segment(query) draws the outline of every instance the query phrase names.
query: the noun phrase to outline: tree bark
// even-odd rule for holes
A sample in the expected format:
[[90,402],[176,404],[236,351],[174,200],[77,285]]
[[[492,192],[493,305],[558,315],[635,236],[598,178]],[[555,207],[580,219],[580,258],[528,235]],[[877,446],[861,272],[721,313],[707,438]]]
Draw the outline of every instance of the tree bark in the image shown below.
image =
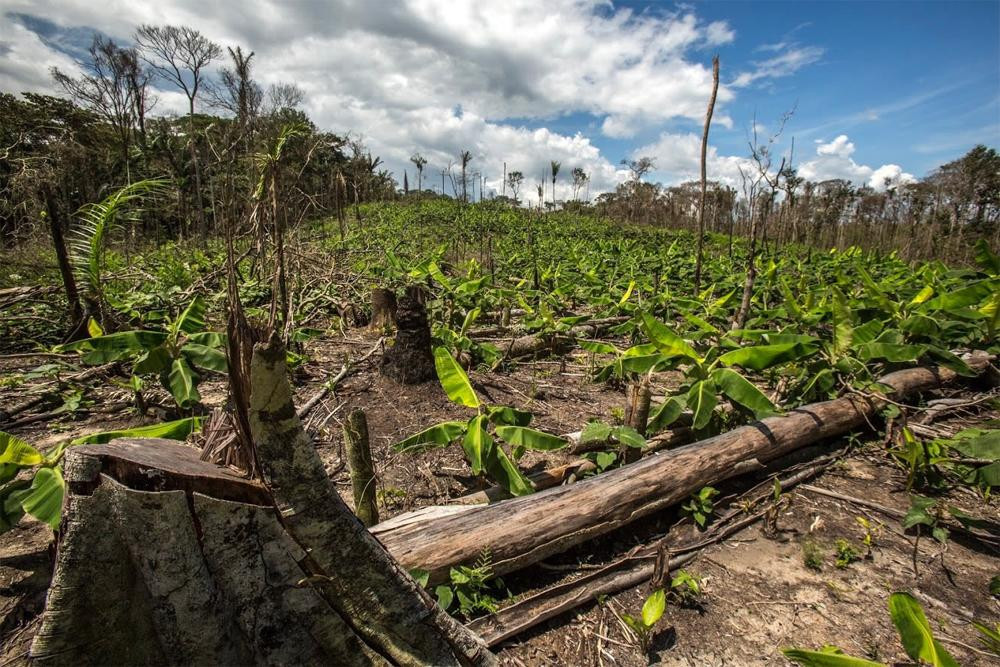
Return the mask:
[[[444,580],[452,566],[471,563],[484,551],[490,551],[494,571],[501,576],[676,504],[698,489],[745,472],[751,463],[763,464],[802,447],[867,425],[884,403],[848,395],[839,399],[803,406],[781,416],[769,418],[573,484],[490,505],[464,508],[461,512],[422,521],[408,521],[403,516],[375,527],[372,531],[403,566],[430,571],[431,582]],[[893,396],[902,399],[956,380],[955,372],[941,367],[922,367],[893,372],[879,381],[893,388]],[[989,367],[987,356],[974,356],[968,362],[977,372]]]
[[403,384],[417,384],[431,380],[436,377],[433,354],[431,348],[431,334],[425,307],[421,302],[416,289],[410,289],[400,300],[397,312],[397,333],[394,344],[385,348],[380,369],[381,374]]
[[383,330],[396,324],[397,306],[396,296],[391,289],[380,288],[373,288],[371,293],[372,317],[370,325],[372,329]]

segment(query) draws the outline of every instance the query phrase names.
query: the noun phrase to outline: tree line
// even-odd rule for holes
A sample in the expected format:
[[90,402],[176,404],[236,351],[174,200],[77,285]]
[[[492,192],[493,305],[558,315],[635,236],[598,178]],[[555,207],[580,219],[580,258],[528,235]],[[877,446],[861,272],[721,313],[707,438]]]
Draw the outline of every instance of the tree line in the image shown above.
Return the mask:
[[[263,86],[254,78],[255,53],[236,46],[224,48],[190,27],[141,25],[127,46],[96,34],[78,75],[52,68],[53,79],[67,96],[0,93],[0,242],[8,246],[30,235],[47,215],[65,230],[72,213],[123,185],[150,178],[163,179],[171,192],[130,229],[133,234],[155,239],[218,235],[228,221],[249,221],[260,233],[278,215],[283,227],[307,217],[336,216],[342,231],[352,207],[357,218],[361,202],[436,194],[437,186],[426,188],[428,160],[417,152],[411,157],[417,186],[412,190],[406,173],[401,188],[382,162],[358,138],[320,130],[301,109],[304,93],[293,83]],[[559,202],[555,189],[563,164],[553,160],[528,195],[524,172],[504,169],[500,191],[490,195],[514,205],[527,203],[550,209],[560,206],[625,221],[753,237],[766,244],[800,243],[822,247],[860,246],[884,251],[897,250],[906,258],[965,260],[978,237],[996,245],[1000,236],[1000,155],[982,144],[915,183],[889,184],[880,190],[838,179],[813,183],[801,178],[790,164],[771,165],[770,141],[750,144],[750,163],[739,185],[690,182],[668,187],[645,180],[656,164],[648,157],[621,161],[631,177],[591,203],[589,175],[580,166],[571,169],[572,198]],[[486,176],[472,168],[473,154],[464,150],[441,171],[441,197],[449,180],[453,196],[467,202],[486,197]],[[186,99],[186,115],[155,114],[158,90],[176,90]]]

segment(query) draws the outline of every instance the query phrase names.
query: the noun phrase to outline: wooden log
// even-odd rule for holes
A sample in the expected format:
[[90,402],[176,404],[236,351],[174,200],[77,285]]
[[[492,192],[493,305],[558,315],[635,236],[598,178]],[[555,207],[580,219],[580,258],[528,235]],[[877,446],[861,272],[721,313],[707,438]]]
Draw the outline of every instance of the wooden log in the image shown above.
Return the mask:
[[[671,543],[670,553],[675,557],[670,558],[666,570],[671,571],[696,557],[701,549],[734,534],[764,516],[768,508],[747,515],[741,506],[732,509],[721,516],[694,542],[675,547],[671,541],[674,536],[670,533],[655,543],[634,550],[624,557],[599,569],[555,586],[523,599],[491,615],[477,619],[468,625],[491,647],[572,609],[595,601],[599,596],[614,593],[649,581],[654,574],[661,545]],[[830,458],[825,461],[819,461],[778,482],[783,492],[818,474],[836,459]],[[750,502],[754,506],[763,499],[760,494]],[[771,489],[767,488],[763,497],[770,495]]]
[[547,334],[533,334],[513,338],[506,346],[506,357],[515,358],[532,354],[551,349],[556,349],[561,345],[569,345],[578,338],[595,336],[605,329],[628,321],[628,317],[623,316],[585,322],[571,328],[565,332]]
[[364,411],[355,408],[348,416],[343,430],[355,506],[355,513],[366,527],[370,527],[378,523],[379,519],[376,502],[376,480],[371,453],[367,420]]
[[[432,581],[443,581],[452,566],[471,563],[484,551],[490,551],[494,570],[499,575],[514,571],[671,506],[703,486],[733,477],[748,460],[763,464],[799,448],[866,426],[885,402],[853,395],[809,405],[635,463],[568,486],[564,486],[490,505],[474,507],[451,516],[387,529],[376,527],[372,531],[403,566],[428,570]],[[890,373],[879,381],[893,389],[892,396],[903,399],[956,380],[957,374],[943,367],[919,367]],[[977,355],[966,360],[972,368],[980,372],[989,365],[987,355]]]

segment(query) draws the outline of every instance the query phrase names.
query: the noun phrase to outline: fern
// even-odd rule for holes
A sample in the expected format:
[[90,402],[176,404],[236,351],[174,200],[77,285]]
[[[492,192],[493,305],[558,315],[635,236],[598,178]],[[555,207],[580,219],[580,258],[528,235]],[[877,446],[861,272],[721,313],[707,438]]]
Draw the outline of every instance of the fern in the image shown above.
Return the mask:
[[134,220],[137,210],[130,205],[148,196],[160,193],[168,185],[164,179],[149,179],[136,182],[118,189],[102,201],[85,205],[78,212],[79,222],[69,234],[69,250],[71,261],[79,283],[84,291],[95,301],[102,301],[103,293],[101,285],[105,244],[109,234],[124,220]]

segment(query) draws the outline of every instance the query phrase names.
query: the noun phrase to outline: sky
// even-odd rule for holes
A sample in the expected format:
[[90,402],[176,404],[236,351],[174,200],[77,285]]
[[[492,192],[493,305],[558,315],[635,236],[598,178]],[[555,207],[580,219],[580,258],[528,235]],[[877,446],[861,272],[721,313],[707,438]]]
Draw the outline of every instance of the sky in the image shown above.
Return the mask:
[[[875,2],[656,2],[589,0],[212,0],[127,0],[0,0],[0,91],[58,93],[49,68],[76,71],[95,31],[128,45],[136,27],[142,23],[188,25],[223,45],[255,51],[256,77],[263,84],[295,82],[306,92],[303,108],[320,128],[362,138],[402,183],[404,169],[412,188],[417,183],[409,156],[418,151],[428,160],[424,186],[441,188],[441,173],[464,149],[473,152],[471,168],[483,174],[489,188],[499,190],[504,167],[525,173],[522,196],[548,175],[550,160],[562,163],[556,198],[571,198],[570,171],[579,165],[591,176],[590,195],[612,189],[629,175],[621,161],[647,156],[655,161],[648,178],[669,185],[698,177],[702,125],[712,84],[711,56],[720,55],[721,82],[709,141],[708,178],[738,186],[754,124],[760,142],[765,144],[787,118],[771,152],[791,160],[803,177],[816,181],[839,177],[878,188],[919,178],[981,143],[1000,149],[1000,0]],[[155,113],[184,112],[187,99],[161,82]]]

